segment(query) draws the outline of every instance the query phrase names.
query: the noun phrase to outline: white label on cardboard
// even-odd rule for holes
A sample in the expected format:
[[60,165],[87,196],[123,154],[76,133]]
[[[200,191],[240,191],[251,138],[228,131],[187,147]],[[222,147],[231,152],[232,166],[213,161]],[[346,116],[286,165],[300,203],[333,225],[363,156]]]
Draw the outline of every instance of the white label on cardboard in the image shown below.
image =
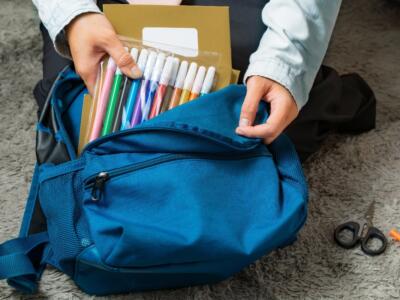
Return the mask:
[[145,27],[142,31],[142,39],[144,45],[150,47],[154,47],[165,51],[174,53],[180,55],[190,57],[197,57],[199,52],[198,39],[198,30],[195,28],[178,28],[156,27]]

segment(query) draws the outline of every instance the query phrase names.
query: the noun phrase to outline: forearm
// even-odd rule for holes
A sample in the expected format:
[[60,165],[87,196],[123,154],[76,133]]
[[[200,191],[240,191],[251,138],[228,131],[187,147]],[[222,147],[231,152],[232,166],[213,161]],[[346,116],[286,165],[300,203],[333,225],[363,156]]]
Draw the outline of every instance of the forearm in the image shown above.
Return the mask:
[[93,12],[99,13],[100,11],[96,4],[93,0],[32,0],[37,9],[42,22],[48,31],[51,38],[55,44],[56,50],[61,54],[65,56],[70,57],[69,47],[66,41],[65,31],[65,27],[77,16],[84,13]]
[[251,76],[257,75],[269,78],[281,84],[289,90],[296,102],[299,110],[303,107],[308,100],[308,96],[319,68],[325,55],[341,4],[341,0],[271,0],[265,7],[262,14],[263,21],[269,27],[262,38],[258,50],[250,57],[250,64],[245,76],[245,80]]

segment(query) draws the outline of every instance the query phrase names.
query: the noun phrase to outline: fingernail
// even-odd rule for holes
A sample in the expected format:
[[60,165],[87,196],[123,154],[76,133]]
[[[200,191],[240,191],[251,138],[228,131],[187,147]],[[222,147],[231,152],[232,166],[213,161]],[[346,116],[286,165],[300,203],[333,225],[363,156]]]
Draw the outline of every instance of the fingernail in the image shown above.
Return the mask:
[[243,132],[241,128],[239,127],[237,128],[236,129],[236,133],[239,134],[243,134]]
[[139,67],[136,66],[131,69],[131,74],[133,79],[137,79],[142,77],[142,72]]
[[249,120],[245,118],[242,118],[241,120],[240,118],[239,127],[244,127],[249,125]]

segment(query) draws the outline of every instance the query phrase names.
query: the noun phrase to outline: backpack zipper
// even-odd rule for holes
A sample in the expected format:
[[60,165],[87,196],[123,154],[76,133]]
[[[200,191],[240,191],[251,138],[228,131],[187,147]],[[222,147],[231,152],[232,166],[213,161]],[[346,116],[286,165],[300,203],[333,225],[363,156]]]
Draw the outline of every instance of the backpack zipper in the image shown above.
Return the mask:
[[103,192],[104,188],[106,182],[111,179],[122,175],[128,173],[147,168],[151,167],[155,165],[168,162],[177,160],[190,159],[203,159],[224,160],[228,160],[237,159],[237,160],[271,155],[263,153],[246,153],[244,154],[224,154],[220,155],[216,154],[171,154],[165,155],[139,163],[134,164],[119,168],[108,171],[103,171],[89,177],[85,181],[85,189],[92,188],[91,195],[91,200],[95,202],[99,201]]

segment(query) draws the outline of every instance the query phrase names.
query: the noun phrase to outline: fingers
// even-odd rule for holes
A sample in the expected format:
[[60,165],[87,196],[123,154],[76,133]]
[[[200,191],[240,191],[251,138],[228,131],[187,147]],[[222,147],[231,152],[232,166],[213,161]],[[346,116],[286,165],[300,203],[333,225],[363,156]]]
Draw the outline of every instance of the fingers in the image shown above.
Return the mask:
[[69,44],[76,71],[83,79],[90,93],[93,95],[96,81],[98,66],[101,61],[106,55],[110,55],[123,73],[133,79],[140,78],[142,74],[136,63],[128,51],[124,48],[122,43],[119,39],[113,27],[104,15],[96,13],[82,14],[73,20],[66,28],[67,33],[67,37]]
[[76,71],[80,76],[85,83],[86,86],[89,92],[93,97],[94,94],[95,86],[97,78],[98,70],[98,65],[97,60],[87,60],[84,62],[80,62],[79,60],[75,62],[74,61]]
[[[258,78],[252,81],[250,86],[251,77],[248,83],[248,92],[244,102],[241,116],[241,120],[246,118],[250,121],[248,123],[241,121],[240,126],[236,129],[236,133],[251,138],[261,138],[268,144],[275,140],[298,115],[298,111],[296,103],[288,90],[278,83],[265,78]],[[265,124],[262,124],[253,126],[254,120],[261,97],[271,104],[271,113]]]
[[258,85],[255,85],[250,81],[254,78],[250,78],[247,87],[247,92],[242,106],[239,124],[239,127],[246,126],[251,126],[254,122],[258,109],[261,99],[265,93],[264,89],[259,87]]
[[269,144],[278,137],[292,120],[289,120],[288,115],[286,110],[284,106],[279,106],[271,112],[271,114],[266,123],[261,125],[240,127],[236,130],[239,134],[244,135],[251,138],[262,138],[266,144]]
[[134,79],[140,78],[142,75],[141,71],[136,64],[136,63],[128,51],[124,47],[122,43],[118,38],[117,35],[113,35],[109,40],[105,49],[108,53],[113,59],[119,68],[125,75]]

